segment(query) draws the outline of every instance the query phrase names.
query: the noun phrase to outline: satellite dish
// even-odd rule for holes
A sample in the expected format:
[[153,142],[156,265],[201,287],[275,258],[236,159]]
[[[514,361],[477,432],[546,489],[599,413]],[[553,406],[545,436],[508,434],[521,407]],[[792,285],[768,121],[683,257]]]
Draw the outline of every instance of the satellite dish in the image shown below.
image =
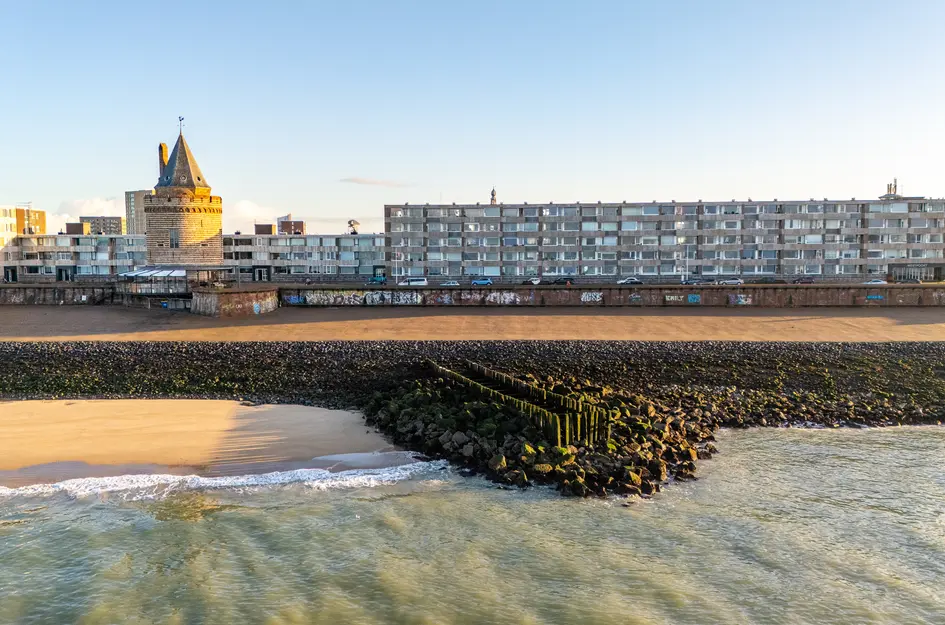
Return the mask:
[[348,227],[348,233],[354,235],[358,235],[357,227],[361,224],[357,220],[351,219],[347,221]]

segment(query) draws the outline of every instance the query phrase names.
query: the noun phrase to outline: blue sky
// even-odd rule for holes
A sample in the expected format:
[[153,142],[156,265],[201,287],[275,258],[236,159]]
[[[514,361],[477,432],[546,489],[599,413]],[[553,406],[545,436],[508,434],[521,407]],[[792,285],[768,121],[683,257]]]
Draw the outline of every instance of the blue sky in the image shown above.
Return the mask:
[[224,201],[226,229],[243,228],[288,212],[309,221],[310,231],[337,231],[351,217],[380,230],[383,203],[485,202],[494,183],[503,202],[877,197],[894,175],[908,194],[945,197],[945,38],[941,37],[945,2],[887,2],[827,0],[816,2],[411,2],[69,2],[0,0],[0,18],[6,42],[0,58],[0,135],[0,204],[28,201],[62,218],[93,212],[123,212],[123,190],[152,187],[157,178],[156,145],[176,140],[178,114],[186,117],[184,132],[207,178]]

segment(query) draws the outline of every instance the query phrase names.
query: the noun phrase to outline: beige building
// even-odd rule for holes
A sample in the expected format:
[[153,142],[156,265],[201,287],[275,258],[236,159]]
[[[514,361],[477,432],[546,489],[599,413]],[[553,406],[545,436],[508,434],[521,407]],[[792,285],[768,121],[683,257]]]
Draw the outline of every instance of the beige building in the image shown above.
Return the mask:
[[145,254],[145,238],[127,235],[20,235],[7,242],[2,250],[3,278],[9,282],[44,282],[86,280],[115,280],[119,274],[144,264]]
[[152,189],[147,190],[125,191],[125,217],[127,234],[142,235],[146,234],[146,219],[144,209],[144,197],[154,194]]
[[222,221],[222,198],[211,195],[211,188],[201,171],[189,147],[181,133],[169,158],[166,144],[159,144],[159,177],[153,195],[143,197],[146,220],[147,257],[149,265],[196,266],[223,266]]
[[878,199],[747,200],[674,202],[564,203],[465,205],[385,205],[385,223],[389,276],[493,277],[498,280],[514,281],[537,276],[557,277],[578,276],[604,281],[633,276],[655,281],[676,281],[688,277],[709,279],[730,278],[758,279],[812,277],[841,280],[880,277],[935,279],[945,278],[945,199],[900,196],[893,182]]
[[114,235],[126,234],[126,221],[124,217],[116,216],[80,216],[79,222],[89,224],[90,232],[94,234],[116,234]]

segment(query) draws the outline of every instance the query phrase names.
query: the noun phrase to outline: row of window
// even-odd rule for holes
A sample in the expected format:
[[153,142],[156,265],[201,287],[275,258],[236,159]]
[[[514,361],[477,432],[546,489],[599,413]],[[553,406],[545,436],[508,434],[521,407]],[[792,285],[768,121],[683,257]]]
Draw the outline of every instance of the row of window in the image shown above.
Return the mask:
[[635,205],[541,206],[509,206],[441,207],[389,207],[391,218],[511,217],[577,217],[655,215],[702,215],[803,214],[882,212],[898,213],[919,212],[945,212],[945,202],[931,202],[882,202],[860,203],[802,203],[780,204],[774,203],[752,204],[657,204]]
[[394,238],[391,242],[393,248],[402,247],[434,248],[447,247],[468,247],[563,246],[619,246],[641,245],[646,246],[689,246],[775,244],[794,245],[811,245],[836,244],[859,245],[863,243],[920,244],[942,244],[944,235],[940,233],[921,234],[857,235],[853,234],[751,235],[728,235],[700,236],[662,235],[571,237],[496,237]]
[[339,237],[335,236],[327,237],[316,236],[294,237],[246,237],[242,238],[225,236],[223,240],[224,247],[233,246],[294,246],[317,247],[368,247],[373,246],[382,247],[384,243],[384,237],[363,238],[353,237]]
[[848,219],[786,219],[782,221],[749,219],[739,220],[715,220],[666,222],[656,221],[645,222],[629,220],[608,222],[588,221],[574,221],[511,223],[484,223],[476,222],[454,223],[417,223],[395,224],[391,226],[391,233],[418,233],[422,232],[435,233],[501,232],[505,233],[551,231],[586,231],[691,230],[792,229],[833,229],[865,227],[874,228],[941,228],[945,220],[913,217],[909,219],[894,218],[862,220],[858,218]]
[[415,267],[393,267],[391,273],[394,277],[411,276],[440,276],[445,277],[478,276],[494,277],[503,276],[602,276],[677,276],[688,275],[725,276],[802,275],[822,275],[831,276],[864,274],[864,273],[884,275],[889,268],[885,265],[822,265],[818,264],[785,266],[765,265],[742,267],[735,265],[688,265],[663,264],[658,266],[574,265],[516,266],[492,267],[452,265],[454,266],[421,268]]

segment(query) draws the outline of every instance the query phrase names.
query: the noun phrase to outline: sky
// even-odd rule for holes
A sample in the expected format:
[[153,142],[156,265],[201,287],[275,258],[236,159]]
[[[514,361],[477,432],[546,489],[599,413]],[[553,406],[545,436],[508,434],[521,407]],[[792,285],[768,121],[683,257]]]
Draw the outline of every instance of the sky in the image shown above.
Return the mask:
[[187,2],[0,0],[0,22],[5,38],[0,67],[0,206],[29,201],[48,212],[50,229],[81,214],[124,214],[123,191],[153,187],[157,180],[157,145],[176,141],[179,116],[185,116],[184,134],[207,179],[224,203],[224,229],[229,232],[288,213],[307,221],[309,232],[339,232],[352,217],[367,231],[381,231],[384,203],[487,203],[493,185],[503,202],[642,201],[877,197],[896,176],[904,194],[945,197],[945,39],[940,34],[945,2],[847,0],[616,2],[501,1]]

